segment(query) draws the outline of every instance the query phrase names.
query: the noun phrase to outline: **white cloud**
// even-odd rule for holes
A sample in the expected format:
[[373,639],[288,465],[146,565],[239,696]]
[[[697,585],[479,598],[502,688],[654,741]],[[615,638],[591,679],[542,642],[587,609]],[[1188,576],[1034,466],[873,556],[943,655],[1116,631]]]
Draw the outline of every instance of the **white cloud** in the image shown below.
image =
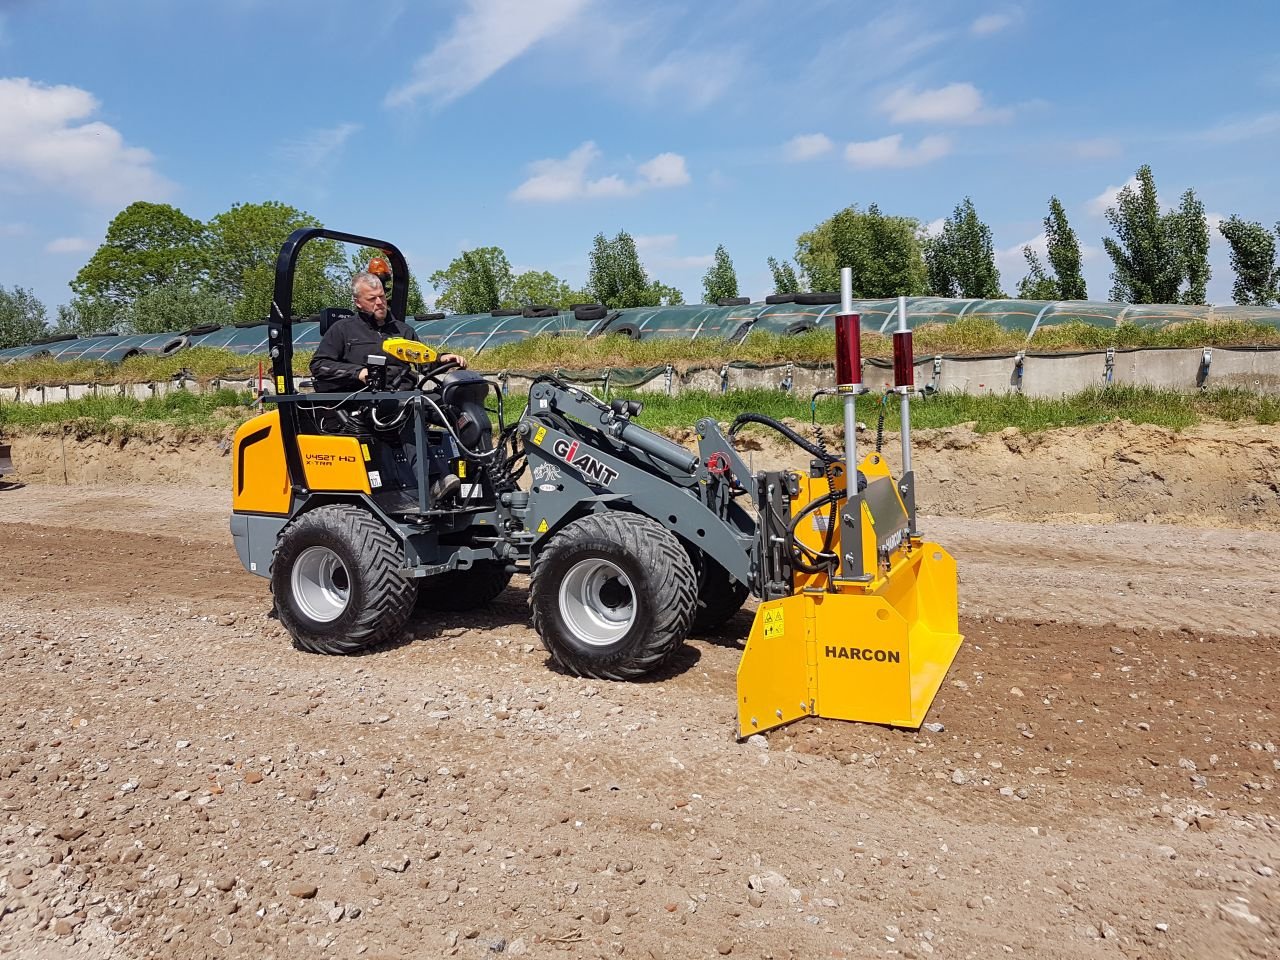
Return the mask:
[[997,266],[1002,273],[1010,273],[1026,270],[1026,263],[1023,248],[1029,246],[1039,258],[1042,264],[1047,263],[1047,238],[1045,232],[1041,232],[1033,238],[996,251],[996,260]]
[[658,235],[638,235],[633,237],[638,252],[656,252],[674,249],[678,241],[678,234],[660,234]]
[[634,78],[635,86],[651,100],[666,99],[679,103],[688,109],[698,110],[707,107],[732,87],[740,75],[745,56],[738,47],[718,50],[675,51]]
[[1191,135],[1192,140],[1219,144],[1238,143],[1273,135],[1280,131],[1280,112],[1270,112],[1247,119],[1224,122]]
[[922,224],[921,230],[924,235],[930,237],[935,237],[941,234],[946,222],[946,218],[940,217]]
[[586,141],[564,158],[538,160],[529,165],[532,174],[511,193],[512,199],[533,202],[558,202],[581,198],[620,197],[633,195],[646,190],[678,187],[691,182],[684,157],[672,152],[661,153],[636,167],[637,178],[629,181],[616,173],[594,179],[588,178],[588,168],[603,156],[594,141]]
[[783,146],[783,155],[786,160],[793,162],[799,162],[815,158],[831,151],[834,145],[830,138],[820,132],[815,134],[799,135],[793,138]]
[[1086,210],[1091,216],[1098,217],[1103,216],[1108,208],[1116,205],[1118,196],[1121,190],[1127,187],[1136,189],[1138,185],[1137,176],[1132,176],[1124,184],[1117,186],[1109,186],[1098,195],[1086,202]]
[[976,18],[970,25],[970,32],[973,36],[984,37],[998,33],[1020,22],[1022,18],[1022,12],[1016,9],[1004,12],[987,14]]
[[953,83],[939,88],[919,91],[912,87],[904,87],[890,93],[880,104],[880,111],[887,113],[894,123],[920,122],[933,123],[980,124],[1008,121],[1014,112],[1007,108],[998,109],[985,107],[982,93],[972,83]]
[[46,253],[55,254],[66,254],[87,252],[93,248],[92,242],[82,237],[60,237],[49,242],[44,249]]
[[407,106],[425,97],[442,106],[466,94],[538,42],[562,29],[586,7],[591,0],[467,0],[467,8],[455,21],[448,34],[415,63],[410,80],[387,93],[384,104],[389,107]]
[[894,134],[877,140],[861,142],[851,142],[845,148],[845,158],[855,166],[863,168],[898,168],[919,166],[940,158],[950,152],[951,144],[947,137],[938,135],[924,137],[915,148],[904,148],[902,134]]
[[289,167],[296,168],[301,167],[311,170],[321,169],[327,166],[339,153],[348,141],[361,129],[361,125],[356,123],[345,123],[334,127],[316,130],[307,134],[297,141],[289,143],[280,149],[279,153]]
[[684,157],[675,153],[667,152],[658,155],[637,167],[638,172],[646,185],[655,188],[666,188],[687,185],[691,180]]
[[143,148],[127,146],[118,130],[104,123],[88,120],[101,106],[95,97],[86,91],[69,85],[50,87],[25,78],[0,78],[0,171],[13,185],[26,183],[60,190],[107,206],[142,200],[162,200],[173,193],[173,185],[155,171],[153,154]]

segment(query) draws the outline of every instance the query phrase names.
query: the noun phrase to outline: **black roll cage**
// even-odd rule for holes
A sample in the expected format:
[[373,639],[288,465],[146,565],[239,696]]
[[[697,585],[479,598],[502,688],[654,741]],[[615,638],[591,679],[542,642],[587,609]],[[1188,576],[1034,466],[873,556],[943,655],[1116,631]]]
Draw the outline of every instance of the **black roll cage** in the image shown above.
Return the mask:
[[[262,398],[278,405],[284,451],[292,488],[297,494],[308,492],[297,444],[299,403],[309,404],[313,398],[297,394],[292,367],[293,354],[292,309],[295,272],[302,247],[311,240],[325,239],[379,249],[388,257],[393,273],[394,283],[389,309],[391,316],[404,321],[409,287],[409,271],[404,256],[395,245],[383,240],[322,228],[296,229],[285,241],[277,258],[271,311],[268,320],[268,342],[276,396]],[[365,399],[406,399],[414,393],[366,394]]]

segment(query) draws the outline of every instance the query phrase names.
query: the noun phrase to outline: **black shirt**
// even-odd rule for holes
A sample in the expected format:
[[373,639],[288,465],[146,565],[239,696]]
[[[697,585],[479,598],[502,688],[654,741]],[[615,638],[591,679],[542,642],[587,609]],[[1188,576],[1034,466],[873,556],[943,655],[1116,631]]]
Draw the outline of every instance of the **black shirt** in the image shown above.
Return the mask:
[[[310,364],[310,371],[314,379],[314,387],[317,392],[357,391],[364,387],[359,378],[360,370],[366,367],[369,355],[385,355],[381,347],[386,339],[396,337],[417,340],[417,335],[407,324],[388,315],[382,324],[378,325],[374,317],[361,311],[354,316],[342,318],[331,325],[324,334]],[[408,365],[390,356],[387,362],[387,387],[392,390],[408,388],[413,383]]]

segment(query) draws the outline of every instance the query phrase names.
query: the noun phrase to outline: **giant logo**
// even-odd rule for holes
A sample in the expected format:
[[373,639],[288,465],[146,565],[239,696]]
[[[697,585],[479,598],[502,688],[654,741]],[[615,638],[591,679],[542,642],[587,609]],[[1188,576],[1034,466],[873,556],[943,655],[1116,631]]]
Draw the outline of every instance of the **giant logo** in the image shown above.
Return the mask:
[[618,471],[602,462],[590,453],[580,449],[580,443],[575,440],[557,439],[553,445],[553,450],[556,455],[580,471],[587,478],[605,486],[609,485],[619,476]]

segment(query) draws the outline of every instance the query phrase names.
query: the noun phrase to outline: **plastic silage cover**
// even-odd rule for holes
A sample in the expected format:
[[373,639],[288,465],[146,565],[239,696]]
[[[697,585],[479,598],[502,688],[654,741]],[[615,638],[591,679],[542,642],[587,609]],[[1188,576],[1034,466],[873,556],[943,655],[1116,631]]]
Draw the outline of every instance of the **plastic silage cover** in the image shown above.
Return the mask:
[[478,352],[506,343],[522,340],[539,335],[585,335],[596,323],[576,320],[572,312],[563,312],[551,317],[527,318],[521,315],[495,317],[489,314],[455,315],[435,320],[419,321],[410,319],[409,324],[417,333],[421,341],[438,349],[456,350],[466,349]]

